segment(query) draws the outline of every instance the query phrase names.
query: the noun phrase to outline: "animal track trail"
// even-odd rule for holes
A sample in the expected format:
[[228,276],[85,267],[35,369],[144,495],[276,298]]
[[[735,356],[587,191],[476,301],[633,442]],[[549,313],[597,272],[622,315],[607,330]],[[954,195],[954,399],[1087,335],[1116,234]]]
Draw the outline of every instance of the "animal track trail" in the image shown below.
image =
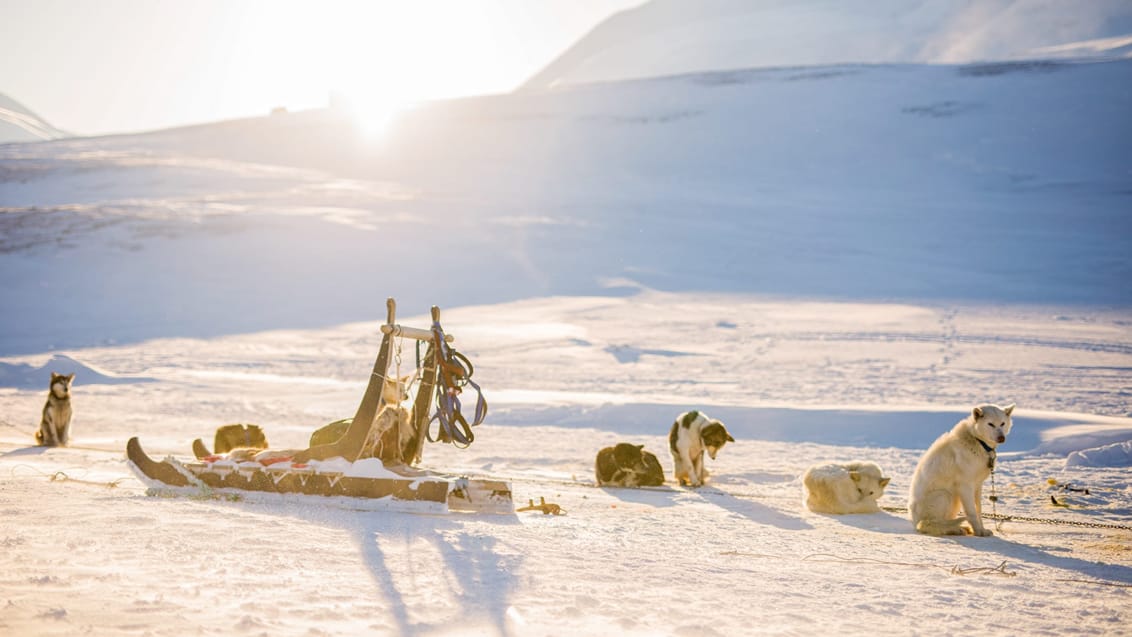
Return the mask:
[[[942,334],[942,342],[940,350],[940,358],[939,367],[947,366],[956,358],[960,355],[957,346],[959,340],[958,329],[954,320],[958,313],[958,309],[953,308],[943,311],[938,321]],[[933,364],[933,370],[937,367]]]

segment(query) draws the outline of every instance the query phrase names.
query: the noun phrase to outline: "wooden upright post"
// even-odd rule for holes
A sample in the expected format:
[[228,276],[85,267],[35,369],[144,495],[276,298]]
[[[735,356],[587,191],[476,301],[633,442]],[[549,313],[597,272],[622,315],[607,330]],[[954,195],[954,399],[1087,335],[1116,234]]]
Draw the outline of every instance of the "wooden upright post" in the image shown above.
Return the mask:
[[[366,390],[350,425],[347,430],[337,442],[313,447],[297,454],[293,458],[293,462],[304,462],[308,460],[323,460],[334,457],[340,456],[351,462],[356,461],[361,453],[370,430],[383,401],[383,388],[387,372],[392,339],[392,332],[384,332],[381,344]],[[396,307],[394,299],[391,297],[387,299],[387,318],[386,325],[394,326]]]
[[[417,390],[412,415],[412,422],[413,434],[407,441],[401,451],[403,461],[407,464],[414,464],[420,460],[430,420],[431,405],[436,383],[437,373],[435,342],[430,341],[426,351],[420,383]],[[433,322],[440,322],[440,309],[436,306],[432,306],[431,313]]]

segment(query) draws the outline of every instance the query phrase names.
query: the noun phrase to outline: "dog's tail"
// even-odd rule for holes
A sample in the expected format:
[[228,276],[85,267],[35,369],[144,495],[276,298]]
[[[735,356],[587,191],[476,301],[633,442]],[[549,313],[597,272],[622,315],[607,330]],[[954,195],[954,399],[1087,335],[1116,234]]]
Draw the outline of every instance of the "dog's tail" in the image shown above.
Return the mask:
[[930,519],[922,519],[917,521],[915,525],[917,531],[924,534],[936,536],[951,535],[963,535],[968,534],[962,525],[964,521],[962,517],[948,520]]

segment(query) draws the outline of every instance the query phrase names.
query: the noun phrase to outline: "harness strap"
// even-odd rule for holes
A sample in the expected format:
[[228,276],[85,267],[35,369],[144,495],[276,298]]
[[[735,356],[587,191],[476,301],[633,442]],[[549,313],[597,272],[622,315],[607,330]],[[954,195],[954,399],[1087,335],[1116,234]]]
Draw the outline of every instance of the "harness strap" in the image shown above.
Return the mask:
[[[432,323],[433,343],[437,365],[437,381],[435,387],[437,403],[437,410],[430,420],[426,432],[427,439],[431,442],[450,442],[461,447],[466,447],[474,441],[472,428],[483,422],[487,412],[487,404],[480,388],[471,378],[474,368],[468,359],[448,345],[438,320]],[[462,405],[459,396],[465,386],[471,386],[476,392],[477,396],[474,419],[469,423],[462,413]],[[438,421],[437,437],[433,438],[431,431],[431,422]]]

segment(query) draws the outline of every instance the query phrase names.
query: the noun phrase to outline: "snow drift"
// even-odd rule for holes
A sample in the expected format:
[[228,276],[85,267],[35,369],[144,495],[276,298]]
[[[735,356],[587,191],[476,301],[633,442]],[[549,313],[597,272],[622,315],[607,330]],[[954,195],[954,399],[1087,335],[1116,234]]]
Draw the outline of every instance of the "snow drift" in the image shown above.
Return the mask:
[[1132,467],[1132,441],[1125,441],[1099,447],[1072,452],[1066,459],[1066,467]]

